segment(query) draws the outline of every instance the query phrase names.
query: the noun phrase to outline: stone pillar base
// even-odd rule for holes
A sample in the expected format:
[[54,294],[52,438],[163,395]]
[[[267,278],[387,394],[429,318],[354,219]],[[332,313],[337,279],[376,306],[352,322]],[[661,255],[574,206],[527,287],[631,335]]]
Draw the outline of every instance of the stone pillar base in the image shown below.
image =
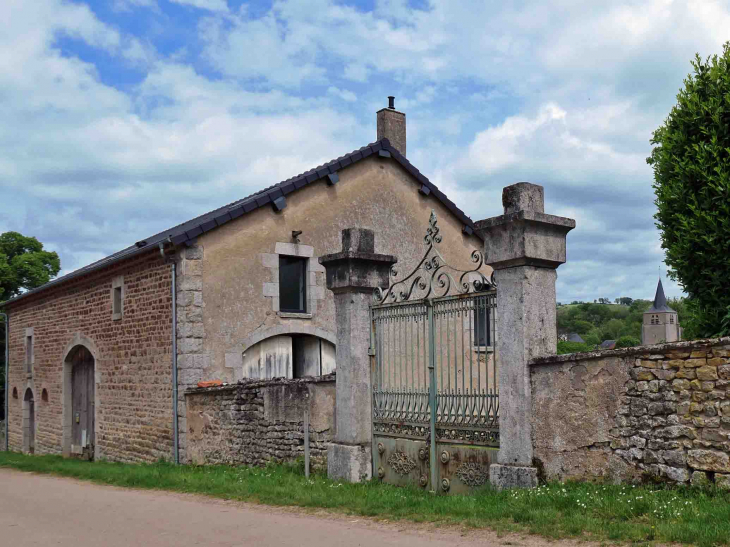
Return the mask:
[[509,466],[497,464],[490,465],[490,482],[493,487],[500,490],[514,488],[534,488],[538,486],[537,469],[532,467]]
[[371,479],[372,475],[372,455],[370,446],[354,445],[348,445],[333,443],[328,446],[328,477],[333,480],[341,480],[352,483],[361,482]]

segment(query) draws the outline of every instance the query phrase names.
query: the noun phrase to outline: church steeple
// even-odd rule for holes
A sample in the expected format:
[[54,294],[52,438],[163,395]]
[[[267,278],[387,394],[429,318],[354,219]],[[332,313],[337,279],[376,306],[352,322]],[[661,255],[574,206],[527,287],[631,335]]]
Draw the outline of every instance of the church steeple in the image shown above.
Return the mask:
[[674,310],[667,305],[667,303],[661,279],[659,279],[654,301],[652,307],[646,313],[659,312],[674,312]]

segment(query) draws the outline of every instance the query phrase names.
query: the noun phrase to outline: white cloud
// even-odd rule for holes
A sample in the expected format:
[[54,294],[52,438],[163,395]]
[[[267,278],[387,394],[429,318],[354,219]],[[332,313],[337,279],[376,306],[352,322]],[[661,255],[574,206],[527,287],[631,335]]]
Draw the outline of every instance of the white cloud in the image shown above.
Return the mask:
[[352,91],[340,89],[331,85],[327,90],[327,93],[334,96],[339,98],[347,102],[353,102],[357,101],[357,97]]
[[[502,186],[527,179],[546,186],[547,212],[575,217],[579,227],[569,235],[568,264],[559,268],[559,297],[651,296],[661,252],[652,218],[651,172],[645,164],[650,134],[667,114],[694,52],[718,52],[730,26],[730,10],[723,3],[667,1],[589,3],[576,1],[485,3],[457,0],[428,2],[428,9],[412,9],[406,0],[379,0],[370,12],[332,0],[277,0],[267,12],[245,7],[231,13],[225,0],[173,0],[190,6],[190,38],[177,53],[156,50],[154,33],[134,37],[81,2],[7,0],[0,4],[0,144],[0,186],[14,203],[0,205],[0,229],[30,230],[61,252],[65,267],[74,267],[149,234],[297,173],[374,139],[373,112],[383,106],[385,94],[396,94],[398,109],[408,110],[409,158],[474,218],[500,214]],[[165,3],[154,0],[114,0],[116,9],[138,9],[134,15],[166,22]],[[104,68],[60,49],[58,37],[70,37],[104,53]],[[116,63],[145,73],[141,82],[116,88],[100,78]]]
[[182,5],[186,5],[200,9],[218,12],[227,12],[228,8],[226,0],[170,0],[168,1]]

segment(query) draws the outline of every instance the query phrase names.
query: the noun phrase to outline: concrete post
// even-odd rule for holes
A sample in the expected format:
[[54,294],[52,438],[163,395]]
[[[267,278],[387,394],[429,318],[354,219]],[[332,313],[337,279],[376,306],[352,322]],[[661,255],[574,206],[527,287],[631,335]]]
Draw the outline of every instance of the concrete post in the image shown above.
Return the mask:
[[544,187],[528,183],[519,183],[503,188],[504,215],[476,222],[477,229],[484,239],[488,264],[495,270],[494,277],[497,289],[496,340],[500,402],[500,447],[497,464],[490,466],[490,480],[494,486],[501,488],[537,486],[537,471],[533,464],[532,421],[532,399],[528,361],[537,356],[555,354],[557,349],[555,280],[557,267],[566,261],[566,234],[576,226],[573,219],[544,214]]
[[333,443],[328,447],[328,474],[329,478],[357,482],[370,479],[372,473],[372,428],[370,360],[369,352],[371,327],[370,305],[375,287],[388,287],[390,269],[397,260],[394,256],[374,254],[374,234],[372,230],[352,228],[342,231],[342,252],[319,257],[319,261],[326,269],[327,288],[334,293],[335,305],[335,320],[337,327],[336,368],[336,430]]

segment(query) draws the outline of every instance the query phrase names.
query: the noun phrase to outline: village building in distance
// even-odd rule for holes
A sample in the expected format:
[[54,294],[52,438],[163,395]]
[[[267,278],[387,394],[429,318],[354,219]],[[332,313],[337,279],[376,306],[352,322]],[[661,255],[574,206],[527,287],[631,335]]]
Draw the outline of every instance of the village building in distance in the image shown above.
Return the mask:
[[[406,114],[395,110],[392,97],[389,106],[377,112],[377,141],[257,193],[135,243],[128,248],[7,301],[5,306],[10,318],[8,443],[11,450],[133,462],[163,459],[184,462],[263,463],[296,455],[302,443],[292,436],[301,430],[300,398],[312,400],[315,442],[326,443],[333,429],[337,334],[333,293],[326,288],[325,270],[317,258],[349,247],[352,252],[392,254],[407,272],[421,260],[424,235],[432,210],[439,219],[444,259],[467,270],[472,251],[485,246],[472,221],[406,159]],[[279,384],[257,390],[246,404],[231,402],[246,413],[258,445],[228,437],[226,432],[212,431],[204,393],[191,408],[189,394],[202,382],[266,381],[277,377],[294,382],[302,378],[320,379],[313,384]],[[351,227],[374,231],[374,241],[344,241],[343,230]],[[219,446],[242,443],[230,451],[241,455],[241,461],[215,460]],[[189,448],[189,439],[202,433],[219,436],[207,447]],[[491,342],[485,343],[484,358],[491,359]]]
[[679,324],[677,312],[668,306],[661,281],[659,280],[653,304],[643,315],[642,336],[642,345],[650,345],[668,342],[675,342],[682,340],[682,330]]

